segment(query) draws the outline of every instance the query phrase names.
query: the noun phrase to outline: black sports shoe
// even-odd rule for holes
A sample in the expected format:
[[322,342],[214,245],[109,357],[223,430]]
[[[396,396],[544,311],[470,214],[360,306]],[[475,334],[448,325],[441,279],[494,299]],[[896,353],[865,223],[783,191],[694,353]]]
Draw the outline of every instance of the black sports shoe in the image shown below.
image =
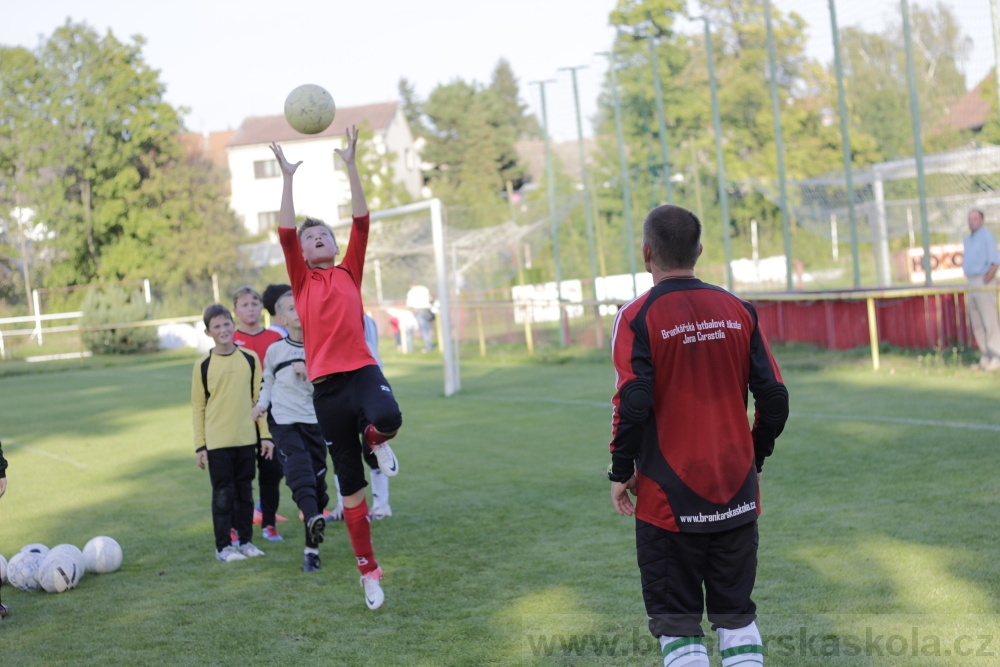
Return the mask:
[[311,553],[305,553],[304,556],[302,568],[304,572],[314,572],[320,570],[320,558],[319,554]]
[[324,541],[325,535],[326,520],[323,514],[317,514],[308,520],[306,527],[310,543],[318,545]]

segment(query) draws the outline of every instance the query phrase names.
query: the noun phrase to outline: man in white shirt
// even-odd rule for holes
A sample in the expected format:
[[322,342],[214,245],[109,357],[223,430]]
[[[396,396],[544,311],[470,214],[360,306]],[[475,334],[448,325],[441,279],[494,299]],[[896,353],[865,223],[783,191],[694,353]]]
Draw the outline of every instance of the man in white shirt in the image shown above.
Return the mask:
[[406,306],[413,311],[419,326],[424,344],[424,351],[429,352],[433,349],[434,337],[432,324],[434,317],[432,310],[430,291],[426,286],[418,284],[412,284],[406,296]]
[[[981,210],[973,209],[968,213],[968,224],[971,234],[964,239],[963,270],[968,279],[970,287],[980,288],[986,286],[993,286],[993,281],[1000,264],[1000,255],[994,235],[984,226],[985,216]],[[995,290],[987,291],[970,291],[967,295],[967,305],[975,339],[982,354],[979,366],[987,371],[1000,370],[1000,321],[998,317],[997,294]]]

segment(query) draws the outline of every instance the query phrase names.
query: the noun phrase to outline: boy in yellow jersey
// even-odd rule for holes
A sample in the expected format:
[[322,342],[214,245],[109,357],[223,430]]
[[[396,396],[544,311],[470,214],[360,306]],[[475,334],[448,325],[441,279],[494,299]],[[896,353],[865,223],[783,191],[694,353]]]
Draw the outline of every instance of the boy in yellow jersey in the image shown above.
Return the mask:
[[[192,380],[193,423],[197,465],[203,469],[208,465],[212,488],[212,510],[217,559],[225,563],[265,554],[252,543],[253,496],[252,489],[258,445],[264,457],[270,459],[274,454],[266,420],[260,419],[255,423],[250,414],[259,396],[262,373],[260,360],[254,352],[241,349],[232,341],[235,328],[231,312],[221,304],[213,304],[206,309],[203,316],[207,333],[215,343],[214,348],[194,365]],[[231,543],[230,531],[234,527],[240,542]]]

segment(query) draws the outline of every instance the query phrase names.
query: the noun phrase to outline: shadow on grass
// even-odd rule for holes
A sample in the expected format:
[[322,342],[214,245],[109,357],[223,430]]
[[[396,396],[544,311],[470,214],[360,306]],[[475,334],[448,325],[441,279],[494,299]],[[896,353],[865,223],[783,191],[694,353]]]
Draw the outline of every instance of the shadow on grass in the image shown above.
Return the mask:
[[[392,359],[388,371],[404,413],[404,427],[394,447],[404,472],[391,482],[394,517],[372,525],[377,554],[386,572],[387,606],[374,614],[364,608],[350,547],[341,524],[331,524],[318,576],[300,573],[302,529],[295,521],[282,525],[285,543],[262,543],[266,558],[225,565],[213,560],[208,475],[194,467],[187,402],[192,360],[173,360],[100,374],[48,375],[17,386],[13,419],[18,438],[57,454],[60,439],[84,453],[85,470],[12,448],[11,489],[0,505],[0,552],[33,541],[82,543],[97,534],[111,534],[125,546],[126,564],[118,574],[86,577],[79,590],[60,596],[3,591],[15,612],[1,627],[5,664],[118,664],[283,664],[312,661],[346,664],[652,664],[656,647],[645,629],[631,522],[612,513],[605,476],[612,376],[610,368],[590,363],[500,365],[464,362],[462,395],[443,400],[439,359]],[[953,425],[989,422],[995,377],[966,371],[929,375],[901,362],[894,376],[831,362],[823,372],[787,371],[794,415],[764,473],[760,565],[756,593],[763,633],[776,639],[770,665],[905,665],[884,642],[909,627],[944,637],[973,622],[985,633],[997,631],[998,578],[993,536],[998,498],[993,468],[996,433]],[[843,647],[869,629],[882,636],[880,653],[830,654],[833,638]],[[917,418],[942,424],[874,422],[876,417]],[[295,516],[287,489],[279,512]],[[978,664],[943,657],[927,664]],[[37,400],[67,389],[65,400]]]

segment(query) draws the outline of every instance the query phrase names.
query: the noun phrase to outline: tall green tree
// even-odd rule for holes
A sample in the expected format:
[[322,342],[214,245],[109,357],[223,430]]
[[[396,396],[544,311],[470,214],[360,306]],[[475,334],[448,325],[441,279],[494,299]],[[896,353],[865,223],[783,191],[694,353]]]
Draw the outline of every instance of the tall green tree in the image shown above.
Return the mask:
[[412,134],[415,138],[425,136],[427,131],[425,126],[422,105],[416,92],[415,85],[404,77],[399,80],[398,85],[398,91],[404,114]]
[[[705,215],[706,237],[714,240],[722,233],[718,204],[715,157],[706,50],[702,30],[686,35],[674,30],[677,17],[689,13],[703,13],[711,23],[730,208],[729,233],[737,239],[736,252],[743,253],[739,241],[748,246],[749,221],[755,217],[761,225],[763,249],[780,251],[780,219],[775,204],[763,194],[778,175],[772,104],[768,84],[770,76],[763,5],[755,0],[706,0],[690,8],[681,0],[620,0],[610,19],[619,32],[614,46],[637,228],[648,207],[665,201],[649,39],[657,37],[656,55],[661,75],[672,173],[684,179],[674,187],[677,202]],[[807,178],[840,166],[840,137],[835,125],[823,121],[823,108],[829,105],[831,82],[821,66],[805,56],[806,23],[796,12],[785,14],[772,7],[782,125],[788,178]],[[599,198],[602,214],[611,216],[610,237],[621,229],[621,188],[616,147],[612,140],[603,146],[598,176],[606,185]],[[613,137],[611,97],[608,91],[602,97],[601,135]],[[706,244],[707,261],[721,259],[721,243]]]
[[[20,144],[7,141],[3,163],[7,179],[13,172],[22,203],[35,211],[37,221],[50,232],[53,264],[47,268],[44,283],[54,286],[145,278],[167,285],[235,270],[242,233],[226,202],[224,179],[207,164],[186,158],[177,136],[182,127],[180,112],[165,101],[159,74],[143,60],[141,36],[122,43],[111,32],[101,35],[87,25],[66,22],[32,54],[36,69],[30,69],[32,59],[20,54],[21,70],[36,72],[20,96],[5,96],[0,109],[0,129],[20,125],[25,128]],[[37,153],[24,152],[23,146],[34,146]],[[34,178],[18,177],[33,170]],[[10,59],[1,58],[3,72]],[[25,82],[23,75],[9,80]]]
[[538,125],[526,115],[526,106],[520,101],[516,79],[508,63],[501,60],[494,71],[490,86],[459,80],[437,86],[423,104],[422,109],[429,123],[426,146],[422,158],[433,165],[429,173],[425,174],[432,189],[446,204],[465,210],[462,215],[455,213],[451,219],[468,218],[468,224],[492,224],[507,218],[507,208],[501,199],[508,181],[518,188],[527,176],[513,145],[519,138],[532,136]]
[[[903,27],[900,18],[879,32],[869,32],[859,25],[842,29],[845,85],[854,129],[877,140],[882,159],[894,159],[912,156],[914,152]],[[924,140],[934,133],[936,124],[950,105],[966,91],[962,67],[971,46],[971,40],[963,34],[951,8],[939,2],[933,6],[911,5],[911,33],[913,37],[915,70]],[[949,137],[938,137],[934,145],[938,148],[954,147],[964,141],[964,137],[954,134]]]

